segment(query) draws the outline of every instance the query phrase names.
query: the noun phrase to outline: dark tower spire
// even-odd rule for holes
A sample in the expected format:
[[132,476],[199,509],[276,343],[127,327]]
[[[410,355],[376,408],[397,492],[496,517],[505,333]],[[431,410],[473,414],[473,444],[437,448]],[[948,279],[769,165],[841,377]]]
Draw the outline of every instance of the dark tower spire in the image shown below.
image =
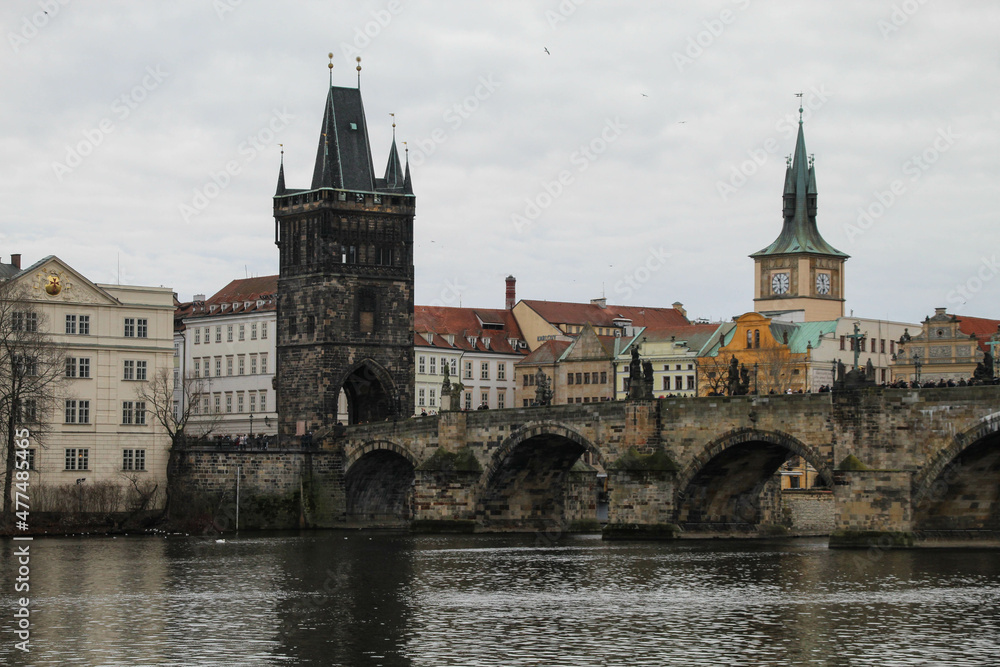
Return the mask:
[[403,173],[398,155],[395,137],[395,128],[394,113],[390,113],[393,119],[392,126],[392,141],[384,178],[386,190],[398,190],[403,188]]
[[283,144],[278,144],[281,148],[281,154],[278,179],[275,196],[285,195],[286,189],[283,167]]
[[405,159],[405,172],[403,184],[403,190],[404,194],[413,194],[412,184],[408,159],[408,147],[404,141]]

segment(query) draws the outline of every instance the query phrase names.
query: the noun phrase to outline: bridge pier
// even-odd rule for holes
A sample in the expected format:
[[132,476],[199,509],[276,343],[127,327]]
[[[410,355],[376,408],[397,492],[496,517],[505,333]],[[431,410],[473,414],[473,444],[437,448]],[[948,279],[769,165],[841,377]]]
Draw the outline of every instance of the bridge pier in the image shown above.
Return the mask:
[[602,531],[603,538],[609,540],[652,540],[677,538],[680,528],[673,523],[675,487],[674,483],[675,473],[671,470],[618,469],[609,471],[609,500],[608,523]]
[[899,470],[849,470],[834,473],[835,528],[830,537],[830,548],[874,548],[913,547],[915,542],[912,521],[912,503],[911,494],[912,472]]

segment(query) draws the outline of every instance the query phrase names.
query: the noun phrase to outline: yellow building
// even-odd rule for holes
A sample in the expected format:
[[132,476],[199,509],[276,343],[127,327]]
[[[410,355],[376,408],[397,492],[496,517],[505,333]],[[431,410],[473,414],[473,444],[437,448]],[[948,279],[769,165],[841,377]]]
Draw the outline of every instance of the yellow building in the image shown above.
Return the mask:
[[[738,317],[733,326],[718,343],[698,359],[699,373],[699,395],[729,395],[743,391],[760,394],[804,392],[810,389],[807,372],[811,346],[808,342],[806,351],[794,352],[793,337],[798,329],[797,324],[775,321],[758,313],[751,312]],[[731,372],[733,358],[740,378],[734,382]]]

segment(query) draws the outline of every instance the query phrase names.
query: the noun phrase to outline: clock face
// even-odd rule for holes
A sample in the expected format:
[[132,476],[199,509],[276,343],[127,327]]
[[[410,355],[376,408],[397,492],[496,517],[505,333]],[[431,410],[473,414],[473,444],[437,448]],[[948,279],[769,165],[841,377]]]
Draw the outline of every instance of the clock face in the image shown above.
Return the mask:
[[772,276],[771,285],[773,293],[780,295],[785,294],[789,288],[789,277],[788,273],[777,273]]
[[830,292],[831,283],[829,274],[821,273],[816,275],[816,292],[821,295],[828,295]]

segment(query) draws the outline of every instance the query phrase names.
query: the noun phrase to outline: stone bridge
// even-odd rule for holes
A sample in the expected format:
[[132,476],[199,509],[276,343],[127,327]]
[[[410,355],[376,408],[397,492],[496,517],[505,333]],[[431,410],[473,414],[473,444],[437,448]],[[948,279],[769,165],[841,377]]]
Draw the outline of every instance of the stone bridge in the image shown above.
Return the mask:
[[492,531],[535,531],[546,534],[602,528],[606,537],[649,538],[781,534],[776,473],[790,457],[802,457],[817,470],[834,501],[833,546],[899,546],[995,539],[1000,533],[1000,386],[927,389],[869,389],[819,394],[659,399],[468,412],[447,412],[436,416],[353,426],[321,442],[319,451],[306,455],[314,525],[408,525],[424,529]]

